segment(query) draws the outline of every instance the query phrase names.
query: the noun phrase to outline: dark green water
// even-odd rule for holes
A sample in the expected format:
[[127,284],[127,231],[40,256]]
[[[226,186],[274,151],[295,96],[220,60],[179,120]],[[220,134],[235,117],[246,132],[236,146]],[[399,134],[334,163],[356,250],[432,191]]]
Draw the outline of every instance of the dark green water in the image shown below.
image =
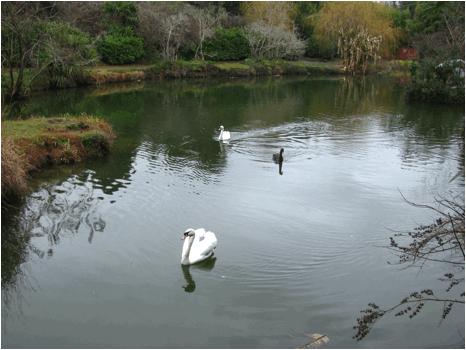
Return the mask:
[[[385,316],[362,342],[352,340],[357,319],[370,301],[389,308],[414,291],[430,288],[439,296],[459,297],[464,283],[446,294],[444,284],[437,280],[448,270],[435,264],[402,270],[386,263],[398,260],[386,248],[394,231],[409,231],[436,218],[433,212],[406,204],[399,192],[412,202],[432,205],[437,195],[464,194],[464,175],[450,181],[464,164],[464,108],[404,104],[403,88],[381,77],[358,79],[320,77],[278,78],[273,79],[148,82],[49,92],[33,96],[24,113],[47,116],[84,113],[99,116],[111,122],[118,135],[111,156],[81,164],[44,170],[33,182],[34,191],[15,209],[2,213],[2,348],[297,348],[311,341],[307,334],[325,334],[329,339],[328,348],[375,348],[464,347],[464,306],[457,306],[439,326],[443,305],[427,305],[417,318]],[[181,267],[182,232],[191,227],[214,231],[219,242],[214,258],[200,265]],[[232,133],[228,144],[216,141],[220,124]],[[282,167],[272,161],[272,154],[285,149]]]

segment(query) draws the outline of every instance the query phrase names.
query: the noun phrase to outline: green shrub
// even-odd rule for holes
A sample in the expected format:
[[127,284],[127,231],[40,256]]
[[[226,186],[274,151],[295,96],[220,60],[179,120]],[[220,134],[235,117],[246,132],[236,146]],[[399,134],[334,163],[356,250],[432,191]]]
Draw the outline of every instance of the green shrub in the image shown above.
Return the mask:
[[324,59],[333,60],[337,55],[338,46],[331,43],[328,44],[320,47],[319,50],[320,57]]
[[143,39],[134,37],[133,29],[126,27],[116,27],[112,30],[111,30],[104,40],[100,42],[98,49],[102,56],[102,60],[108,64],[117,65],[132,63],[139,57],[144,54],[143,45]]
[[316,58],[320,57],[319,51],[319,47],[317,39],[313,36],[309,36],[306,41],[305,52],[305,56],[308,57],[312,58]]
[[108,138],[102,132],[96,131],[86,136],[81,141],[83,146],[86,147],[90,156],[101,156],[109,152],[110,148],[110,142]]
[[[410,68],[411,74],[411,81],[406,92],[406,96],[408,100],[413,100],[443,104],[464,104],[465,100],[464,69],[464,62],[460,62],[453,60],[447,60],[441,63],[437,60],[427,60],[420,63],[413,63]],[[463,73],[463,77],[461,77],[461,69]]]
[[214,61],[239,61],[249,57],[250,55],[250,50],[249,45],[240,28],[232,28],[228,29],[221,29],[217,30],[214,39],[205,41],[203,45],[205,56]]

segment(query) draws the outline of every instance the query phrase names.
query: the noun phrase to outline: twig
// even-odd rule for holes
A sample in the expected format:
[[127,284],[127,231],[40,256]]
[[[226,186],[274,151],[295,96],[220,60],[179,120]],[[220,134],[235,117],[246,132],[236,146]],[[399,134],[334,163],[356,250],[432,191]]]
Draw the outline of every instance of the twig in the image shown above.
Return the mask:
[[463,256],[464,257],[465,257],[465,253],[463,249],[462,245],[459,240],[457,236],[455,228],[453,224],[453,221],[450,215],[451,214],[448,214],[450,219],[451,224],[453,229],[453,232],[458,243],[462,252]]

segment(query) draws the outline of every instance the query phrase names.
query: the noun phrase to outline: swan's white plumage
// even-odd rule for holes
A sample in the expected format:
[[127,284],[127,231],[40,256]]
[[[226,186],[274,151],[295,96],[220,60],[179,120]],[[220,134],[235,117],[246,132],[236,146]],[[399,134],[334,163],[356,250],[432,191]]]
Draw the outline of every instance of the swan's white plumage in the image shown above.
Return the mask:
[[224,131],[224,127],[222,126],[220,126],[219,131],[220,129],[220,134],[218,139],[219,141],[222,140],[226,140],[230,139],[230,132],[228,131]]
[[191,265],[204,260],[212,256],[213,252],[217,245],[217,239],[214,233],[209,231],[206,231],[202,228],[195,230],[190,228],[185,232],[181,260],[181,265]]

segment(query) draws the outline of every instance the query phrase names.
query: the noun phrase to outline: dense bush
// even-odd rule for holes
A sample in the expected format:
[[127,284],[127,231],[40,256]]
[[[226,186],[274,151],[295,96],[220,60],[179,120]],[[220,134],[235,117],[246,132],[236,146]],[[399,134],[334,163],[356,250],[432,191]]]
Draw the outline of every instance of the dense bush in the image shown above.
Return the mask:
[[319,46],[317,38],[315,36],[311,36],[306,39],[305,54],[306,57],[314,58],[318,58],[320,57],[319,50]]
[[337,56],[338,46],[332,43],[322,44],[322,46],[316,36],[312,35],[306,39],[305,56],[311,58],[319,58],[323,59],[332,60]]
[[434,103],[449,104],[465,104],[464,61],[458,60],[447,60],[442,63],[432,60],[411,64],[411,82],[408,87],[406,94],[407,100],[416,100]]
[[214,61],[239,61],[249,57],[250,53],[249,44],[239,28],[231,28],[229,29],[220,29],[216,31],[215,38],[204,42],[204,52],[205,56]]
[[97,58],[98,56],[97,50],[90,36],[90,34],[82,32],[81,30],[66,23],[47,22],[46,31],[50,36],[52,41],[59,46],[54,48],[58,50],[65,50],[69,53],[71,49],[73,56],[79,55],[85,60]]
[[118,65],[132,63],[139,57],[144,54],[143,45],[143,39],[134,37],[133,29],[128,27],[114,27],[105,38],[98,46],[99,51],[102,56],[102,60],[107,63],[114,65]]

